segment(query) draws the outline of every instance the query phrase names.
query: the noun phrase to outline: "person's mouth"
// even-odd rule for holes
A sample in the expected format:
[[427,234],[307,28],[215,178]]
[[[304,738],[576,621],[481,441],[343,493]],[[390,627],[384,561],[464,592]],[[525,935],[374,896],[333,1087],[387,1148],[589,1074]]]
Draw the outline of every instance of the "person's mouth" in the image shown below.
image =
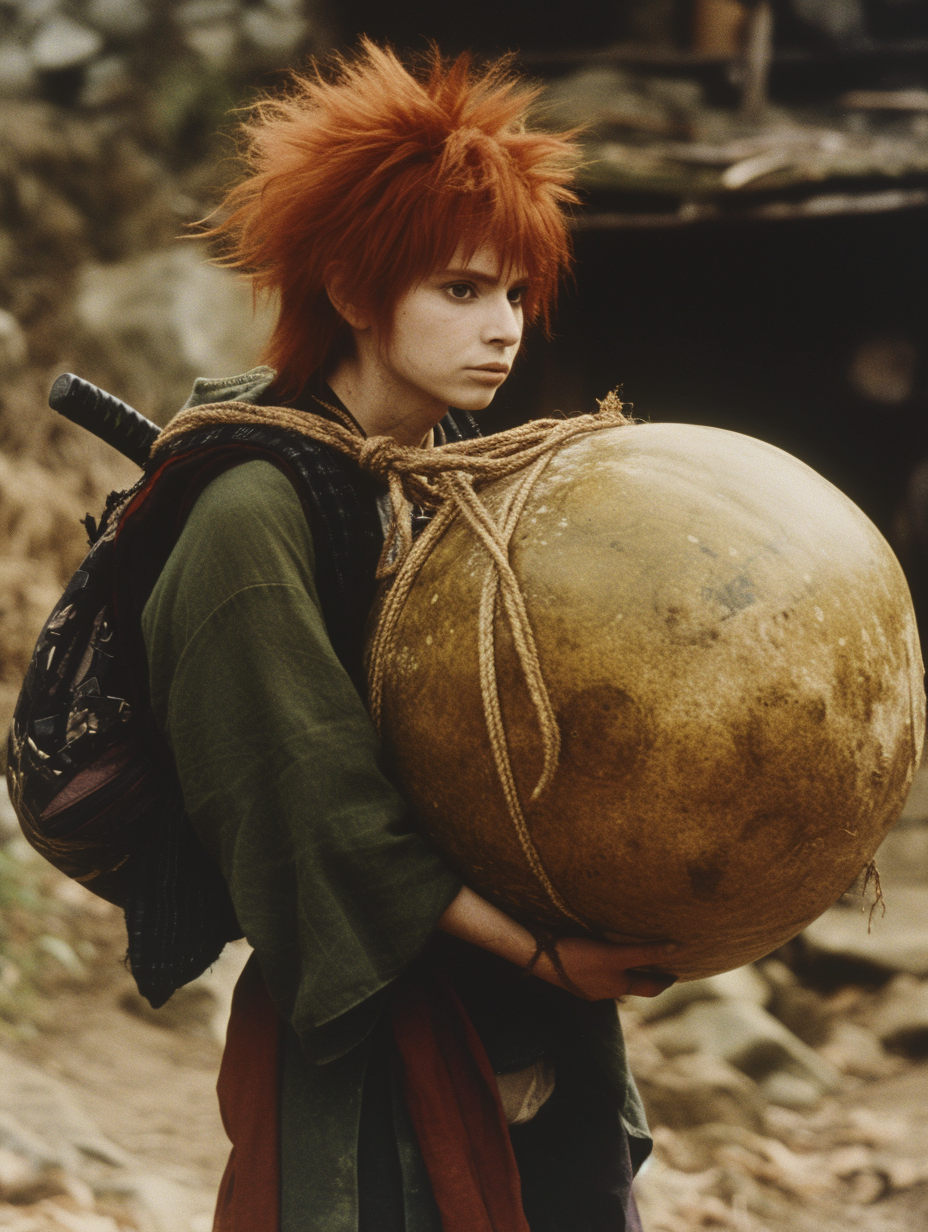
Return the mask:
[[471,366],[472,371],[484,372],[493,374],[508,375],[510,370],[510,366],[504,363],[490,363],[485,365]]

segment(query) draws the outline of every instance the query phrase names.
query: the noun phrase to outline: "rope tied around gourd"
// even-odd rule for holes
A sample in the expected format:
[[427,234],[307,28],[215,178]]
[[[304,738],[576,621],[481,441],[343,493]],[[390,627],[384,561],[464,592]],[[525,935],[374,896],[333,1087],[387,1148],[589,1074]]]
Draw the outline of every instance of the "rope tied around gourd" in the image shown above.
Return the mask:
[[[169,423],[152,447],[151,460],[157,459],[180,436],[225,424],[271,426],[300,434],[353,460],[361,470],[385,483],[389,494],[390,520],[377,570],[377,579],[391,579],[368,650],[368,706],[376,728],[380,732],[386,671],[394,649],[402,610],[422,564],[454,518],[461,517],[485,551],[490,563],[478,606],[478,662],[484,717],[499,781],[521,849],[532,872],[554,907],[566,918],[586,928],[585,922],[563,900],[547,873],[530,834],[510,757],[502,715],[496,670],[495,623],[500,600],[539,726],[543,756],[542,770],[529,798],[535,802],[554,779],[560,753],[560,731],[543,675],[525,599],[508,555],[511,539],[533,487],[556,452],[574,438],[631,423],[615,393],[600,401],[597,413],[561,419],[542,419],[490,436],[428,448],[401,445],[389,436],[363,437],[355,426],[336,412],[340,422],[290,408],[260,406],[230,401],[182,411]],[[479,488],[494,481],[518,475],[494,516],[481,498]],[[412,511],[415,506],[433,515],[420,536],[413,538]]]

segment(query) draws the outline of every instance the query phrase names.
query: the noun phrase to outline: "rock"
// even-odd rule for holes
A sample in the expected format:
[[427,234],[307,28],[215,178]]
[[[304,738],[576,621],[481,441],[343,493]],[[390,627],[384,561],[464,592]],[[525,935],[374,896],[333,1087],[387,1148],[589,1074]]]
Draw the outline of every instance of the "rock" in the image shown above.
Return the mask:
[[895,885],[887,894],[886,919],[878,909],[874,914],[871,929],[868,934],[868,912],[841,905],[831,908],[801,934],[803,946],[813,965],[827,970],[829,966],[853,964],[871,972],[876,978],[903,973],[928,978],[928,886]]
[[923,761],[916,772],[909,793],[907,800],[899,819],[900,823],[923,822],[928,822],[928,761]]
[[[15,1199],[19,1202],[37,1201],[67,1194],[69,1208],[53,1226],[88,1232],[119,1232],[116,1222],[105,1216],[87,1214],[84,1225],[68,1221],[74,1205],[88,1209],[95,1197],[126,1205],[139,1218],[132,1224],[151,1232],[185,1232],[202,1212],[202,1196],[168,1179],[148,1173],[139,1162],[104,1136],[91,1119],[81,1111],[65,1085],[11,1054],[0,1051],[0,1187],[4,1166],[24,1179]],[[25,1161],[28,1173],[10,1160],[6,1152]],[[39,1232],[39,1225],[29,1224],[29,1231]]]
[[871,1081],[890,1076],[897,1071],[902,1062],[887,1055],[875,1033],[861,1024],[839,1019],[833,1023],[829,1037],[818,1050],[820,1055],[842,1073],[866,1081]]
[[921,981],[910,975],[900,975],[891,981],[866,1015],[866,1024],[888,1050],[911,1057],[919,1058],[928,1055],[928,982]]
[[225,68],[231,60],[238,44],[238,31],[235,26],[227,22],[218,22],[209,24],[197,25],[183,32],[186,45],[210,65],[218,69]]
[[[60,902],[67,904],[69,908],[78,909],[82,914],[104,918],[118,912],[119,908],[94,894],[79,882],[69,878],[54,881],[50,893]],[[94,952],[84,953],[85,942],[78,945],[78,954],[82,957],[92,957]]]
[[216,1010],[215,998],[209,991],[193,983],[177,990],[165,1005],[154,1010],[147,1000],[133,988],[122,994],[119,1000],[121,1008],[139,1018],[165,1029],[182,1031],[186,1033],[201,1036],[211,1035],[211,1023]]
[[759,1005],[766,1005],[772,993],[769,985],[753,966],[746,966],[708,978],[678,983],[653,998],[630,997],[626,999],[643,1021],[655,1021],[676,1014],[697,1001],[730,999],[742,1000]]
[[79,978],[86,973],[85,967],[71,945],[61,937],[51,934],[43,934],[37,940],[37,947],[54,959],[72,976]]
[[853,1205],[858,1207],[875,1203],[885,1196],[887,1191],[887,1179],[882,1173],[870,1169],[853,1172],[845,1178],[846,1182],[845,1192],[849,1200]]
[[20,0],[15,6],[18,10],[18,16],[22,25],[32,28],[46,20],[62,8],[62,0]]
[[903,884],[924,886],[928,881],[928,826],[920,823],[899,823],[887,836],[881,845],[875,858],[890,902],[894,900],[896,887]]
[[782,990],[770,1003],[769,1010],[776,1018],[804,1043],[814,1048],[824,1043],[828,1036],[832,1020],[832,1016],[822,998],[815,991],[798,986]]
[[28,1205],[63,1194],[81,1195],[86,1206],[88,1197],[91,1205],[93,1200],[89,1188],[63,1166],[61,1153],[50,1150],[46,1144],[9,1113],[0,1113],[0,1200],[16,1205]]
[[65,1219],[68,1232],[120,1232],[119,1226],[111,1216],[86,1213],[78,1215],[59,1210],[53,1215],[59,1226]]
[[188,0],[176,8],[174,15],[187,46],[209,64],[221,69],[231,61],[238,44],[237,7],[233,0]]
[[0,1147],[0,1199],[7,1201],[15,1200],[12,1196],[22,1191],[23,1187],[33,1184],[42,1172],[34,1163],[6,1147]]
[[635,1076],[652,1124],[663,1125],[673,1129],[683,1129],[706,1123],[721,1123],[739,1125],[758,1132],[763,1124],[763,1103],[755,1083],[720,1058],[702,1053],[681,1055],[662,1065]]
[[242,18],[242,28],[249,41],[262,53],[273,56],[285,54],[297,48],[308,32],[309,24],[305,19],[298,15],[258,8],[245,9]]
[[36,84],[36,74],[32,58],[25,49],[12,43],[8,43],[0,47],[0,97],[18,97],[27,96],[32,93]]
[[74,346],[97,381],[147,414],[162,419],[175,412],[186,399],[196,375],[230,375],[252,367],[270,329],[270,312],[254,313],[250,289],[232,273],[208,264],[205,245],[187,242],[120,263],[87,266],[82,273],[75,305],[79,332]]
[[[146,1221],[143,1226],[153,1232],[179,1232],[194,1228],[194,1218],[199,1224],[200,1216],[194,1214],[195,1207],[201,1204],[194,1195],[179,1185],[163,1177],[142,1171],[121,1173],[110,1181],[97,1184],[93,1187],[98,1198],[114,1200],[142,1213]],[[201,1225],[206,1232],[213,1226],[209,1219]]]
[[31,49],[34,65],[41,71],[57,71],[79,67],[94,58],[103,49],[103,39],[98,32],[65,16],[54,16],[40,28],[32,42]]
[[[19,1160],[31,1176],[36,1176],[51,1169],[62,1168],[67,1156],[49,1147],[40,1137],[29,1129],[11,1112],[0,1112],[0,1151],[7,1163],[4,1167],[8,1166],[10,1156]],[[8,1183],[2,1178],[8,1174],[4,1171],[0,1176],[0,1184]]]
[[186,2],[178,5],[174,11],[175,20],[184,31],[199,26],[211,26],[234,17],[237,10],[234,0],[186,0]]
[[796,1110],[810,1109],[817,1104],[823,1092],[819,1084],[797,1074],[778,1070],[771,1073],[758,1084],[760,1093],[767,1102],[783,1107]]
[[25,335],[16,318],[10,313],[0,308],[0,373],[8,375],[20,369],[25,363],[27,356],[27,344]]
[[744,1160],[745,1156],[761,1159],[767,1156],[770,1140],[752,1131],[738,1126],[717,1124],[707,1124],[683,1133],[668,1134],[663,1128],[655,1136],[655,1145],[659,1147],[662,1156],[675,1167],[687,1172],[702,1172],[717,1163],[719,1151],[734,1148]]
[[11,839],[21,835],[21,830],[18,819],[11,803],[5,778],[0,785],[0,844],[4,844]]
[[151,9],[141,0],[89,0],[86,10],[87,19],[95,28],[108,37],[119,39],[126,39],[140,34],[148,24],[151,16]]
[[20,984],[22,977],[21,968],[7,958],[0,958],[0,995],[10,993]]
[[[681,1015],[657,1024],[652,1031],[652,1038],[666,1055],[673,1057],[682,1053],[704,1051],[721,1058],[761,1084],[776,1072],[781,1071],[811,1084],[820,1095],[837,1088],[841,1082],[837,1071],[759,1005],[743,1002],[722,1001],[713,1003],[704,1002],[693,1004]],[[775,1083],[770,1089],[778,1090]]]
[[92,108],[108,106],[126,100],[131,94],[134,87],[125,59],[118,56],[108,56],[96,60],[88,66],[79,99],[79,105]]
[[91,1210],[95,1204],[95,1197],[92,1189],[86,1182],[74,1177],[66,1177],[65,1181],[67,1194],[73,1203],[85,1210]]
[[[60,1169],[54,1168],[31,1175],[23,1175],[20,1180],[4,1190],[2,1195],[5,1201],[17,1206],[31,1205],[64,1195],[70,1196],[73,1189],[77,1187],[75,1179]],[[85,1187],[81,1192],[87,1192]]]
[[789,968],[785,962],[775,958],[767,958],[757,963],[757,969],[771,990],[771,997],[775,997],[783,989],[797,986],[798,980],[794,972]]
[[772,958],[762,964],[763,973],[771,989],[771,997],[767,1007],[771,1013],[800,1039],[813,1047],[817,1047],[828,1038],[834,1016],[833,1010],[818,993],[800,985],[794,973],[781,961]]
[[42,1159],[71,1173],[80,1175],[83,1160],[92,1159],[118,1168],[132,1164],[132,1158],[102,1134],[90,1118],[82,1112],[65,1086],[35,1067],[5,1052],[0,1051],[0,1144],[16,1149],[4,1135],[12,1124],[17,1132],[27,1131],[31,1141],[41,1143]]
[[38,177],[24,173],[16,176],[15,193],[21,208],[30,212],[34,239],[57,245],[79,245],[83,239],[86,219],[73,203]]

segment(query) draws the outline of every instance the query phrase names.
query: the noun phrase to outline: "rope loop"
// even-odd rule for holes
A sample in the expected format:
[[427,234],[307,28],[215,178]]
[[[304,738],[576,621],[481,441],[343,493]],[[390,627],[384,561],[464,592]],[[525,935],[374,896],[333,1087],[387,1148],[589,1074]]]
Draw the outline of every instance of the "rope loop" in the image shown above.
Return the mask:
[[384,436],[367,437],[362,441],[358,458],[358,463],[361,468],[378,478],[387,481],[391,472],[396,466],[396,457],[398,446],[390,437]]
[[[179,412],[157,439],[150,455],[155,460],[177,437],[222,424],[271,426],[291,431],[338,451],[388,487],[391,517],[377,571],[378,578],[390,580],[368,648],[368,706],[375,725],[380,731],[387,669],[394,652],[402,611],[421,567],[454,519],[464,522],[486,554],[486,573],[477,609],[478,662],[485,723],[503,796],[526,863],[552,906],[565,919],[587,930],[588,924],[570,908],[551,881],[532,838],[512,766],[498,692],[495,628],[500,611],[506,620],[537,720],[543,756],[541,774],[529,797],[535,802],[552,783],[560,755],[560,731],[548,691],[525,599],[509,558],[510,542],[532,489],[555,453],[571,439],[631,423],[615,393],[600,401],[598,413],[562,419],[541,419],[493,436],[427,448],[404,446],[387,436],[364,437],[358,430],[304,411],[238,402],[219,403]],[[495,516],[481,498],[481,489],[492,482],[516,476]],[[412,506],[434,513],[417,540],[412,534]]]

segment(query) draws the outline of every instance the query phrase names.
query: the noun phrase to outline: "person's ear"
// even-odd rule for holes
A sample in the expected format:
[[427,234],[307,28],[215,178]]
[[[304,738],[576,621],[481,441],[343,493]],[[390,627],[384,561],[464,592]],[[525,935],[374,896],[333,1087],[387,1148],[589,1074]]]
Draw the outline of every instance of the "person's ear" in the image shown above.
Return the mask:
[[324,275],[324,283],[327,294],[333,306],[352,329],[359,330],[367,330],[371,324],[369,317],[352,302],[346,291],[346,281],[341,263],[333,262],[326,269]]

